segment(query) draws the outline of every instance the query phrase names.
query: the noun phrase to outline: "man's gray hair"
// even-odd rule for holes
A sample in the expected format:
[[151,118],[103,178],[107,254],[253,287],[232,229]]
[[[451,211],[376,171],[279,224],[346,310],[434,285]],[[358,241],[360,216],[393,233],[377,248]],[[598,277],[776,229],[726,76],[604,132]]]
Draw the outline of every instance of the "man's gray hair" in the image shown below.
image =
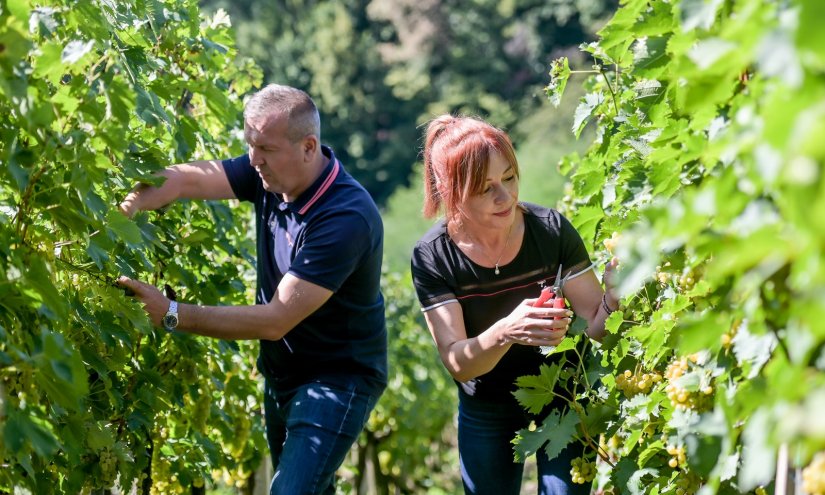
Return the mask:
[[320,117],[316,106],[310,96],[302,90],[288,86],[273,84],[269,84],[251,96],[245,104],[244,117],[245,121],[260,119],[273,114],[287,114],[287,137],[291,142],[296,142],[311,134],[316,136],[320,143]]

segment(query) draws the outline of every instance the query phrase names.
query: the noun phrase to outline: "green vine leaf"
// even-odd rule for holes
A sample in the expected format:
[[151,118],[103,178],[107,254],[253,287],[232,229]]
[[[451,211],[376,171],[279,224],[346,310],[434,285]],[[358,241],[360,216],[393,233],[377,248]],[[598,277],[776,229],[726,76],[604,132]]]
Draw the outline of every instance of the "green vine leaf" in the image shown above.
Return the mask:
[[546,86],[545,91],[550,102],[556,107],[560,105],[568,80],[571,74],[569,66],[569,62],[567,57],[562,57],[553,61],[551,65],[550,76],[550,83]]
[[562,365],[558,363],[540,366],[540,375],[519,377],[516,381],[518,390],[513,393],[520,405],[528,410],[531,414],[537,414],[552,401],[554,395],[553,391],[560,376],[562,369]]

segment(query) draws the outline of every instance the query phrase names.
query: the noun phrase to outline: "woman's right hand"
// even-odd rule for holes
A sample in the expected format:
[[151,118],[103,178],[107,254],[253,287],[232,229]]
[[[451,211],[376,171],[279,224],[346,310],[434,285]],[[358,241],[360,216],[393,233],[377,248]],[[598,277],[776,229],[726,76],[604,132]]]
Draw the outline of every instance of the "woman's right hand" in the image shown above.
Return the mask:
[[503,342],[510,344],[517,344],[533,346],[558,346],[565,336],[566,336],[573,313],[567,308],[552,308],[552,300],[539,307],[532,307],[537,299],[527,299],[520,304],[506,317],[502,321],[501,329]]

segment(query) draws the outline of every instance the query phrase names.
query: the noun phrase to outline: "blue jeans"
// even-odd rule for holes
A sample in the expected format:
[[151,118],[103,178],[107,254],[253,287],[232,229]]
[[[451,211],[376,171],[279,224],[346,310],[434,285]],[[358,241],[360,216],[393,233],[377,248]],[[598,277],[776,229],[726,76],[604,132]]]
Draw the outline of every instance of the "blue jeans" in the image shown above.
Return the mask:
[[265,385],[264,407],[267,438],[274,470],[274,476],[270,486],[270,495],[335,494],[335,474],[362,430],[379,397],[359,392],[355,382],[345,387],[314,381],[286,391],[273,389],[267,381]]
[[[531,418],[518,404],[491,402],[466,397],[462,395],[459,406],[458,438],[462,480],[466,494],[481,495],[518,495],[520,491],[524,464],[515,462],[512,442],[517,431],[528,426]],[[537,452],[538,490],[539,495],[586,495],[590,493],[589,486],[574,484],[570,478],[571,460],[582,455],[583,446],[577,442],[568,446],[553,460],[549,461],[543,447]]]

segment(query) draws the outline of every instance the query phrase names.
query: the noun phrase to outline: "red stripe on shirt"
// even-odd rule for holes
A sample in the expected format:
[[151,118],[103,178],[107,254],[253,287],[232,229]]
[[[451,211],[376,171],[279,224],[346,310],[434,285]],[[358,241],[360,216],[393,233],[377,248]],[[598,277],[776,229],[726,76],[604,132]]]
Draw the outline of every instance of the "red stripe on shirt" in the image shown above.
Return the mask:
[[299,212],[299,214],[304,215],[308,210],[329,188],[337,176],[339,171],[340,165],[337,159],[330,173],[319,188],[312,197]]
[[520,286],[512,287],[495,292],[487,294],[468,294],[460,296],[455,297],[460,300],[473,297],[489,297],[494,296],[511,291],[521,289],[532,285],[537,284],[541,285],[539,281],[534,281]]

